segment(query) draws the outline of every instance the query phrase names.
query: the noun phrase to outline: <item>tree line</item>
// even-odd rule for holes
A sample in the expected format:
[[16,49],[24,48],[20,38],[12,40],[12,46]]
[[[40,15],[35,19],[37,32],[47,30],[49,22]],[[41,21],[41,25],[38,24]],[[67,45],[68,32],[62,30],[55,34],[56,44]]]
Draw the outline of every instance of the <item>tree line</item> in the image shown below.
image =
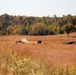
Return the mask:
[[46,16],[48,17],[43,16],[45,17],[40,17],[26,16],[22,16],[18,15],[20,16],[16,16],[5,14],[1,15],[0,16],[0,35],[51,35],[58,34],[62,34],[66,32],[68,36],[70,32],[76,32],[76,16],[74,16],[70,15],[70,14],[66,16],[64,14],[62,17],[58,17],[55,15],[52,17]]

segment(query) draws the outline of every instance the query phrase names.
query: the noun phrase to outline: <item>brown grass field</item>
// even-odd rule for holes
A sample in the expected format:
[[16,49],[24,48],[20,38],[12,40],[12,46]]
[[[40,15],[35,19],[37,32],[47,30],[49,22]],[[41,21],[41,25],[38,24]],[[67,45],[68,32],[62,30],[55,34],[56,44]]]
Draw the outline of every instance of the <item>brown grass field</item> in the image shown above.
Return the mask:
[[[63,44],[64,42],[72,40],[70,41],[76,41],[76,33],[72,33],[71,32],[70,37],[66,37],[68,36],[65,34],[59,35],[55,35],[41,36],[30,36],[18,35],[4,36],[0,36],[0,50],[4,49],[5,48],[11,47],[13,51],[14,51],[18,52],[16,53],[23,56],[29,56],[34,59],[40,59],[40,57],[43,62],[42,58],[43,59],[48,59],[53,62],[57,62],[58,64],[58,62],[62,64],[64,64],[71,65],[76,64],[76,44],[68,45],[70,44]],[[23,38],[27,38],[31,41],[35,41],[37,42],[38,40],[42,40],[43,43],[46,43],[44,44],[40,44],[26,43],[22,44],[20,43],[16,43],[15,41]]]

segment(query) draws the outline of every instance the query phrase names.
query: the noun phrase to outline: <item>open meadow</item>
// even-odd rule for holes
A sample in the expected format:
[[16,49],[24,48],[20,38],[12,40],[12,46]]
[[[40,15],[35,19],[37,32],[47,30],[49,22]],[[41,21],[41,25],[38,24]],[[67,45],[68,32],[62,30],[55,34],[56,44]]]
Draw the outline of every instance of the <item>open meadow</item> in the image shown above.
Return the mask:
[[[40,60],[41,63],[43,64],[43,63],[47,63],[51,64],[52,63],[56,63],[56,64],[58,63],[65,66],[66,65],[70,67],[73,65],[76,65],[76,44],[63,44],[64,42],[71,41],[76,41],[76,33],[71,33],[69,38],[68,36],[67,38],[66,34],[59,35],[55,35],[41,36],[30,36],[18,35],[4,36],[0,36],[0,50],[6,49],[4,50],[6,50],[10,48],[15,52],[17,52],[15,53],[19,55],[17,56],[22,56],[22,57],[26,56],[24,57],[29,57],[34,60]],[[44,43],[42,44],[26,43],[16,43],[15,41],[22,39],[22,38],[26,38],[31,41],[35,41],[38,42],[36,41],[40,40]],[[71,75],[75,75],[76,73],[75,71],[75,74],[71,74]],[[26,75],[30,75],[28,74],[23,74]],[[39,74],[42,75],[44,74]],[[61,74],[56,74],[59,75]],[[23,75],[22,73],[21,75]],[[32,73],[31,75],[33,75]],[[49,73],[48,75],[50,75]],[[51,75],[53,75],[52,73]],[[62,73],[61,75],[63,75]],[[66,73],[65,75],[67,75]],[[69,73],[68,75],[70,75]],[[5,53],[6,55],[6,52]],[[46,59],[46,62],[45,61]]]

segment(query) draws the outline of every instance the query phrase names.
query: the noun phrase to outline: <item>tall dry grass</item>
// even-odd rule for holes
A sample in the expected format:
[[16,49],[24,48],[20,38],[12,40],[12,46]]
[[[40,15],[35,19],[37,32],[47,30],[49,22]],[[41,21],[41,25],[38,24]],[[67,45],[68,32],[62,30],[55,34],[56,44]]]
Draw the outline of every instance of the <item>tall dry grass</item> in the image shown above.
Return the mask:
[[42,56],[38,59],[34,60],[30,58],[32,57],[27,56],[29,57],[23,56],[18,56],[10,47],[6,47],[8,48],[5,48],[1,50],[0,51],[0,75],[76,75],[76,65],[74,65],[74,66],[70,68],[65,64],[66,65],[60,65],[59,63],[55,63],[51,62],[48,58],[47,60],[46,57]]

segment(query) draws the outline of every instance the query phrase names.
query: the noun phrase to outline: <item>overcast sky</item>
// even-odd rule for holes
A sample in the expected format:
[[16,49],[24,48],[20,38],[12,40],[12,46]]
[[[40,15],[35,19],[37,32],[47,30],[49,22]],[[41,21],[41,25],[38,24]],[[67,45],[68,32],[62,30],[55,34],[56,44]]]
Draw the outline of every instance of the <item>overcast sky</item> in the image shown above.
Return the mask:
[[4,14],[5,13],[9,14],[10,15],[19,15],[34,16],[49,16],[47,15],[52,16],[55,14],[58,16],[67,15],[67,14],[76,15],[76,0],[0,0],[0,15]]

